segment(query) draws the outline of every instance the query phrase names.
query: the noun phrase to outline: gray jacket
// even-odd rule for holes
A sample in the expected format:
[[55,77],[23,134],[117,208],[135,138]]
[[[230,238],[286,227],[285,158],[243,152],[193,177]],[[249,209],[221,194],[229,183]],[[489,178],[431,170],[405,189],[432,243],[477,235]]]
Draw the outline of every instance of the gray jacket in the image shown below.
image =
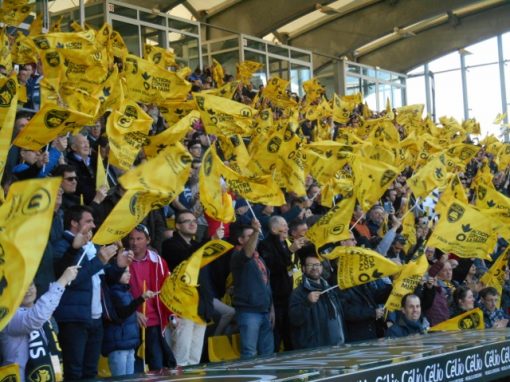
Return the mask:
[[34,330],[40,329],[51,317],[59,302],[65,290],[56,282],[50,284],[49,290],[38,299],[32,308],[19,307],[5,328],[0,333],[0,350],[3,360],[2,365],[17,363],[20,367],[20,373],[21,381],[25,382],[25,367],[29,357],[29,343],[30,333]]

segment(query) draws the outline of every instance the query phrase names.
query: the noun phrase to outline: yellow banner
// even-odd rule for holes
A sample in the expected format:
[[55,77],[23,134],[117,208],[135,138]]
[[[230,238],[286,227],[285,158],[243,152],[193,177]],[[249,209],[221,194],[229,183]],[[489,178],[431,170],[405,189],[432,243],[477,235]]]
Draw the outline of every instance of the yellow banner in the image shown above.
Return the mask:
[[439,157],[432,157],[427,164],[420,169],[410,178],[409,178],[407,183],[416,197],[425,197],[436,188],[443,188],[448,182],[452,174],[448,169],[446,165],[441,161]]
[[222,66],[218,61],[213,58],[213,64],[211,68],[212,72],[212,77],[215,82],[216,82],[217,86],[218,87],[219,87],[223,86],[224,82],[224,71]]
[[198,111],[194,110],[176,123],[157,135],[149,136],[145,139],[146,144],[143,148],[147,157],[153,157],[170,145],[180,142],[192,128],[195,123],[199,120],[200,116]]
[[161,47],[155,46],[148,44],[144,44],[144,54],[143,58],[148,61],[165,69],[172,66],[177,66],[175,59],[175,54]]
[[110,164],[124,170],[129,170],[146,141],[148,134],[153,122],[152,118],[140,108],[136,102],[126,100],[121,104],[121,108],[112,112],[108,118],[106,125],[106,131],[110,145],[109,160]]
[[191,165],[191,154],[179,143],[166,149],[155,157],[126,173],[119,180],[126,192],[118,203],[110,213],[93,238],[93,242],[97,244],[108,244],[123,239],[151,210],[163,207],[176,198],[183,189],[189,176]]
[[[277,184],[273,181],[271,176],[247,177],[237,173],[225,165],[217,155],[213,145],[206,153],[203,159],[202,166],[205,176],[209,176],[212,171],[213,164],[219,168],[218,172],[226,181],[229,189],[246,199],[254,203],[260,203],[273,206],[279,206],[285,203],[285,199],[283,194]],[[216,180],[219,184],[220,179]]]
[[430,328],[429,331],[433,332],[436,331],[454,331],[472,329],[476,329],[481,330],[485,329],[484,319],[482,310],[480,308],[476,308],[460,315],[454,317],[446,321],[440,323]]
[[349,224],[351,220],[356,201],[354,195],[341,201],[333,207],[314,224],[310,228],[306,233],[306,235],[315,245],[317,249],[328,243],[336,242],[350,238]]
[[264,66],[264,65],[258,62],[250,61],[244,61],[236,65],[237,71],[237,79],[242,81],[246,85],[250,83],[251,78],[255,72],[256,72]]
[[191,112],[197,110],[197,106],[194,100],[186,100],[182,101],[166,101],[158,106],[160,112],[168,124],[170,126],[175,124],[179,122],[183,118]]
[[[504,253],[500,255],[485,274],[483,274],[479,281],[486,287],[494,287],[498,292],[499,296],[502,296],[503,285],[505,284],[506,269],[508,265],[509,257],[510,253],[508,248]],[[498,307],[501,305],[501,297],[499,300]]]
[[20,376],[19,365],[17,364],[8,364],[10,365],[0,366],[0,377],[2,382],[20,382],[21,380]]
[[401,272],[393,279],[393,287],[390,295],[385,304],[385,308],[389,311],[400,311],[402,298],[407,294],[414,293],[414,291],[420,282],[423,276],[427,272],[428,266],[428,262],[425,255],[421,255],[418,259],[411,261],[403,266]]
[[25,19],[29,16],[31,11],[34,4],[27,4],[19,6],[7,8],[5,6],[0,9],[0,21],[10,26],[18,26],[25,21]]
[[223,135],[239,134],[244,136],[251,135],[251,128],[253,124],[253,116],[257,114],[257,110],[250,107],[244,104],[221,97],[208,94],[195,93],[194,98],[201,116],[205,129],[208,134]]
[[200,268],[221,256],[233,247],[231,244],[221,240],[214,240],[207,243],[192,254],[190,258],[180,263],[165,280],[161,289],[160,298],[167,308],[180,317],[188,319],[200,324],[205,323],[198,313],[199,296],[197,287]]
[[491,216],[489,216],[473,206],[454,200],[447,207],[446,212],[441,217],[428,241],[429,246],[438,248],[447,253],[453,253],[460,257],[471,258],[476,257],[491,260],[489,255],[494,249],[498,235],[495,231],[495,224]]
[[379,278],[392,275],[400,271],[402,267],[372,250],[360,247],[347,247],[341,246],[335,248],[329,255],[321,255],[328,259],[333,259],[338,258],[338,284],[341,289],[345,289],[379,279]]
[[356,155],[353,158],[351,166],[354,174],[354,188],[357,200],[360,204],[363,211],[368,211],[374,204],[380,200],[384,193],[398,175],[398,169],[392,165],[380,162],[364,157]]
[[11,185],[5,202],[0,208],[0,252],[2,259],[0,266],[1,283],[3,287],[2,298],[0,304],[0,331],[5,327],[22,301],[23,297],[34,277],[48,240],[58,190],[61,183],[61,178],[43,178],[16,182]]
[[446,210],[449,204],[454,201],[457,200],[465,204],[468,204],[468,200],[463,186],[457,174],[452,176],[452,177],[448,185],[441,195],[436,205],[435,210],[437,214],[442,215]]
[[107,174],[104,166],[102,157],[100,151],[98,149],[97,158],[96,180],[96,190],[104,186],[108,189],[110,188],[108,183]]
[[239,87],[240,81],[231,81],[219,87],[207,90],[203,90],[202,89],[201,94],[209,94],[217,96],[231,100],[233,98],[234,94],[238,89]]
[[148,61],[129,54],[126,59],[126,64],[123,72],[127,81],[127,96],[131,99],[137,102],[152,104],[158,104],[170,99],[178,99],[182,100],[186,99],[192,85],[174,72],[171,72],[161,68]]
[[18,100],[18,83],[16,73],[10,74],[12,76],[0,78],[0,179],[3,175],[3,174],[12,138],[15,118]]

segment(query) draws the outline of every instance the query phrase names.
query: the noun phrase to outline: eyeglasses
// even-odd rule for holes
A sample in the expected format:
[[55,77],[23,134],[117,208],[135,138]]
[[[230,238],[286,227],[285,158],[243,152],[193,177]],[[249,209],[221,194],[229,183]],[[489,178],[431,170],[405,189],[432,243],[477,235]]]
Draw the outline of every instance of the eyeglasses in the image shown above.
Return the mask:
[[144,225],[143,224],[139,224],[135,227],[135,231],[136,230],[140,232],[142,232],[147,236],[149,236],[149,232],[148,228]]
[[316,263],[314,264],[306,264],[305,267],[308,268],[315,269],[319,269],[323,266],[322,265],[321,263]]
[[179,222],[176,223],[180,224],[188,224],[197,223],[197,220],[195,219],[185,219],[187,220],[183,220]]
[[78,181],[78,177],[76,176],[73,177],[73,176],[69,177],[65,177],[64,180],[69,181]]

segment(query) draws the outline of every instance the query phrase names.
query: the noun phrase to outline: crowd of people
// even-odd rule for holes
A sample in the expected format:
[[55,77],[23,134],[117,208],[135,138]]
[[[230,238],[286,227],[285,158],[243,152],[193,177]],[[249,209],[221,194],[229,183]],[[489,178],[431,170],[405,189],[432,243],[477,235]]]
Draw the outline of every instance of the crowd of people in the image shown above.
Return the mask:
[[[61,177],[62,182],[46,247],[33,283],[13,318],[0,334],[1,363],[18,363],[27,379],[42,365],[51,363],[50,355],[58,357],[60,344],[65,381],[97,377],[99,355],[107,356],[112,376],[144,371],[144,363],[151,372],[207,362],[207,336],[240,333],[241,358],[269,355],[275,352],[426,333],[428,328],[479,306],[483,309],[486,327],[506,327],[509,321],[510,283],[506,283],[501,293],[493,287],[483,285],[479,279],[492,264],[480,259],[463,258],[426,245],[436,220],[427,209],[417,207],[411,212],[416,216],[415,238],[402,236],[402,222],[407,206],[413,195],[407,183],[413,171],[404,170],[387,189],[382,199],[366,213],[357,205],[352,217],[350,238],[318,248],[306,236],[307,231],[332,205],[322,202],[321,185],[308,173],[305,180],[307,196],[298,196],[290,190],[285,191],[285,203],[278,207],[262,204],[252,204],[239,195],[232,194],[235,222],[223,223],[206,214],[200,202],[198,175],[204,151],[216,142],[199,120],[183,140],[192,158],[192,169],[185,188],[173,202],[150,212],[121,242],[99,247],[91,241],[94,232],[104,221],[125,192],[117,181],[122,172],[109,165],[107,176],[110,185],[96,186],[98,156],[108,163],[108,139],[104,116],[94,125],[85,127],[80,134],[58,137],[42,151],[32,151],[14,146],[10,148],[2,181],[5,195],[13,182],[32,178]],[[344,290],[337,289],[337,262],[319,256],[338,246],[361,246],[372,249],[399,264],[405,264],[423,254],[431,265],[415,291],[403,297],[401,310],[388,313],[383,307],[392,289],[392,279],[388,277]],[[200,270],[198,314],[207,325],[174,314],[162,303],[159,293],[165,278],[208,241],[217,239],[227,240],[235,246],[232,250]],[[25,127],[40,105],[41,67],[29,64],[19,66],[18,80],[27,88],[27,100],[15,117],[13,139]],[[498,169],[491,154],[481,148],[461,175],[466,190],[484,162],[489,163],[497,190],[504,195],[510,194],[507,169]],[[211,69],[197,70],[188,76],[194,93],[216,87]],[[140,105],[153,119],[151,136],[171,128],[156,105]],[[344,125],[327,121],[332,127],[332,139],[343,131],[357,125],[367,110],[360,103]],[[301,115],[297,134],[311,142],[316,138],[320,124]],[[240,83],[234,95],[236,101],[251,105],[263,91]],[[45,337],[45,357],[28,350],[39,336]],[[505,250],[508,243],[501,237],[492,256],[495,261]],[[403,133],[395,117],[392,122],[396,132]],[[281,111],[273,106],[274,119],[278,120]],[[135,165],[146,160],[141,150]],[[387,111],[368,115],[373,119],[383,116]],[[233,76],[225,75],[225,82],[234,81]],[[143,339],[144,348],[138,351]]]

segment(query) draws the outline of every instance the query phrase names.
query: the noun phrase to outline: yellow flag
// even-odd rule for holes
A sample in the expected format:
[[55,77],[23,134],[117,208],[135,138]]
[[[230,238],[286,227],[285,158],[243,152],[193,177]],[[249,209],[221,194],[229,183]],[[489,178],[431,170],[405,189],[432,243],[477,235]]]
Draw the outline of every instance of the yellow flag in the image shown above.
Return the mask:
[[333,207],[314,224],[310,228],[306,233],[306,237],[313,243],[314,243],[317,249],[328,243],[336,242],[350,238],[349,224],[351,220],[356,201],[354,195],[353,195],[342,200]]
[[206,324],[198,313],[199,296],[197,287],[200,268],[206,264],[224,254],[234,246],[222,240],[215,240],[207,243],[192,254],[190,258],[180,263],[165,280],[161,289],[160,298],[167,308],[180,317],[188,319],[200,324]]
[[8,38],[4,29],[0,33],[0,64],[4,66],[6,68],[6,72],[9,73],[12,71],[13,67],[12,65],[11,50]]
[[220,87],[201,91],[202,94],[209,94],[214,95],[228,99],[232,99],[235,93],[239,88],[240,81],[231,81],[226,83]]
[[194,98],[201,116],[205,129],[208,134],[221,135],[240,134],[244,136],[251,135],[251,128],[253,124],[253,116],[257,114],[257,110],[250,107],[244,104],[209,94],[195,93]]
[[347,152],[337,152],[339,153],[346,154],[343,159],[333,154],[333,150],[329,150],[323,151],[323,155],[309,146],[304,148],[304,163],[306,172],[312,175],[315,180],[321,185],[328,183],[333,177],[334,179],[336,173],[343,168],[348,161],[351,153]]
[[57,193],[61,182],[61,178],[43,178],[16,182],[11,185],[5,202],[0,208],[0,253],[2,253],[2,260],[0,267],[1,282],[3,291],[0,306],[0,330],[5,327],[22,301],[23,297],[34,277],[46,246],[51,225]]
[[353,179],[345,173],[340,171],[335,174],[335,179],[330,179],[327,183],[322,186],[320,193],[320,205],[330,208],[333,207],[335,198],[340,195],[344,198],[348,198],[352,194],[353,190]]
[[338,258],[338,284],[341,289],[345,289],[379,279],[379,278],[392,275],[400,271],[402,267],[376,252],[372,250],[360,247],[345,247],[341,246],[335,248],[329,255],[321,255],[328,259],[333,259]]
[[218,172],[225,180],[230,190],[250,201],[256,203],[260,203],[273,206],[279,206],[285,203],[285,199],[281,190],[269,175],[256,177],[247,177],[237,173],[224,164],[217,155],[213,145],[206,153],[203,159],[202,166],[205,176],[209,176],[212,171],[213,165],[219,168]]
[[[508,263],[510,253],[508,247],[505,252],[499,256],[486,273],[480,278],[480,282],[486,287],[494,287],[498,292],[499,296],[503,295],[502,294],[503,286],[505,283],[506,270]],[[501,297],[499,300],[498,307],[500,307],[501,303]]]
[[106,131],[109,141],[110,146],[109,159],[110,164],[124,170],[129,170],[146,141],[148,133],[151,127],[153,122],[152,118],[139,107],[138,104],[132,101],[125,100],[121,105],[120,110],[113,111],[108,118],[106,125]]
[[126,66],[123,72],[127,81],[127,96],[134,101],[144,103],[149,103],[158,104],[170,99],[178,99],[185,100],[191,88],[191,84],[174,72],[171,72],[159,67],[148,61],[129,54],[126,59]]
[[436,188],[443,188],[448,182],[452,174],[438,156],[434,156],[426,165],[421,168],[410,178],[409,178],[407,183],[416,197],[425,197]]
[[264,66],[264,65],[258,62],[250,61],[244,61],[236,65],[237,71],[237,79],[242,81],[245,86],[249,84],[252,76],[256,72]]
[[218,61],[213,58],[213,64],[211,68],[212,70],[212,76],[217,85],[217,87],[219,87],[223,86],[224,82],[224,71],[222,66]]
[[16,73],[10,75],[12,76],[0,78],[0,179],[3,175],[12,137],[18,100],[18,83]]
[[414,213],[412,212],[406,212],[402,222],[402,230],[401,235],[406,239],[406,243],[404,246],[404,251],[406,252],[416,244],[416,221]]
[[92,124],[94,120],[93,116],[63,107],[46,103],[42,109],[38,111],[16,138],[13,143],[18,146],[30,150],[39,150],[44,146],[59,136],[66,135],[68,132],[73,134],[79,131],[83,126]]
[[333,118],[335,122],[340,123],[347,123],[349,120],[353,111],[361,102],[361,96],[359,93],[353,97],[354,96],[346,96],[340,97],[336,94],[334,94],[333,101]]
[[129,234],[134,227],[152,210],[168,204],[182,191],[189,176],[191,165],[191,156],[181,144],[177,144],[163,151],[155,157],[124,174],[119,180],[126,192],[98,230],[93,238],[93,242],[97,244],[108,244],[120,240]]
[[157,135],[147,137],[146,144],[143,148],[147,157],[153,157],[163,150],[167,147],[177,142],[181,141],[192,128],[195,123],[200,117],[199,111],[194,110],[175,124]]
[[493,219],[482,211],[470,205],[461,202],[457,200],[453,200],[447,207],[446,212],[441,217],[428,241],[429,246],[438,248],[447,253],[453,253],[460,257],[469,258],[476,257],[491,260],[489,254],[493,251],[496,244],[497,236]]
[[119,57],[122,61],[124,63],[128,54],[129,54],[127,47],[122,37],[118,31],[112,31],[112,32],[110,36],[112,51],[114,57]]
[[10,365],[0,366],[0,373],[1,381],[10,382],[20,382],[21,380],[20,376],[19,365],[17,364],[8,364]]
[[385,304],[385,308],[389,311],[395,311],[400,310],[403,296],[409,293],[414,293],[414,291],[420,282],[422,277],[426,272],[428,268],[428,263],[426,256],[422,255],[415,260],[411,261],[403,266],[401,272],[394,278],[392,291],[388,299]]
[[437,214],[442,215],[446,212],[448,205],[455,200],[457,200],[465,204],[468,204],[468,200],[463,186],[457,174],[452,176],[452,177],[448,185],[443,192],[440,197],[436,205],[435,210]]
[[0,9],[0,21],[8,25],[13,26],[17,26],[25,21],[25,19],[29,16],[32,9],[33,4],[26,4],[24,5],[6,8],[5,6]]
[[303,88],[306,94],[306,104],[310,104],[319,99],[323,95],[325,91],[323,86],[322,86],[315,77],[311,79],[303,82]]
[[96,190],[103,186],[104,186],[108,189],[110,188],[109,185],[105,168],[103,162],[101,154],[98,149],[97,160],[96,181]]
[[357,200],[360,204],[363,211],[368,211],[382,196],[387,189],[398,175],[398,169],[391,165],[356,155],[353,158],[351,166],[354,174],[354,188]]
[[241,136],[239,135],[232,135],[228,137],[224,136],[219,136],[217,141],[221,148],[223,155],[224,162],[228,162],[228,167],[240,174],[248,176],[254,175],[256,172],[253,167],[247,149]]
[[472,329],[476,329],[480,330],[485,329],[484,319],[482,310],[480,308],[476,308],[471,310],[440,323],[430,328],[429,331],[433,332],[436,331],[454,331]]
[[386,117],[382,117],[382,118],[366,120],[364,128],[370,129],[370,133],[368,139],[375,144],[379,144],[380,145],[384,144],[392,146],[397,146],[400,141],[399,133],[391,120]]
[[309,107],[305,117],[309,120],[313,120],[325,118],[329,117],[332,115],[333,111],[328,101],[327,101],[324,97],[319,104],[312,107]]
[[475,202],[475,206],[479,208],[484,213],[494,219],[498,220],[498,229],[501,224],[503,224],[503,232],[499,232],[503,237],[506,233],[507,227],[510,222],[510,199],[495,189],[492,182],[484,184],[477,182],[473,182],[473,187],[476,197]]
[[175,54],[161,47],[155,46],[148,44],[144,44],[144,53],[143,58],[148,61],[165,69],[172,66],[177,66],[175,59]]
[[179,101],[169,100],[171,101],[166,101],[158,106],[160,112],[166,121],[170,126],[176,124],[183,118],[188,115],[191,111],[198,110],[197,106],[194,100],[183,100],[185,101],[177,100]]
[[267,85],[263,88],[262,92],[262,96],[270,100],[272,104],[276,106],[285,108],[291,106],[296,105],[296,102],[290,98],[289,94],[287,93],[287,89],[289,85],[289,81],[283,79],[278,77],[271,77],[268,81]]
[[75,110],[79,110],[81,113],[89,115],[95,120],[99,115],[99,111],[101,104],[100,100],[95,97],[90,95],[87,91],[73,87],[64,85],[59,88],[59,93],[61,97],[62,102],[68,109]]
[[117,65],[113,69],[105,80],[100,86],[95,87],[95,90],[91,92],[91,95],[100,100],[100,108],[97,115],[103,115],[106,111],[111,110],[119,109],[124,98],[127,86],[124,78],[119,76]]

